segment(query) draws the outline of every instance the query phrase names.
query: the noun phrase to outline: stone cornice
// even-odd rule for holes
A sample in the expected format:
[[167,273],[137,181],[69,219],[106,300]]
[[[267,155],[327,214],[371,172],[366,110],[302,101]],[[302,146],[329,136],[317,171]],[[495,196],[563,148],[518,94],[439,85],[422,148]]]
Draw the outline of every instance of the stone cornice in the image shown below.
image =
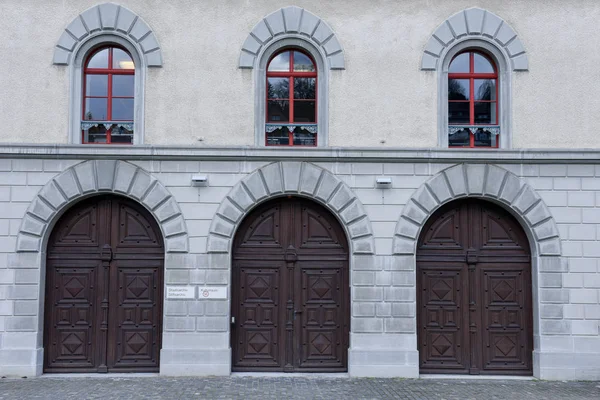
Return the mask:
[[212,147],[188,146],[105,146],[56,144],[52,145],[20,144],[0,144],[0,158],[84,159],[159,160],[291,160],[322,162],[428,162],[451,163],[467,162],[488,163],[547,163],[600,164],[600,149],[532,149],[486,150],[424,148],[343,148],[337,147],[297,149],[242,146]]

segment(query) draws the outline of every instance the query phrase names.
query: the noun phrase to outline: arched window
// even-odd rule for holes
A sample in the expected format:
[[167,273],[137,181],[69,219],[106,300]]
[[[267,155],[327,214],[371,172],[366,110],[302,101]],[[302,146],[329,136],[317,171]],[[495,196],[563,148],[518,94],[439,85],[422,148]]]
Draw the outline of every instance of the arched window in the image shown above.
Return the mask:
[[269,61],[266,74],[266,111],[265,144],[269,146],[317,146],[317,69],[316,64],[310,55],[298,49],[286,49],[275,54]]
[[471,50],[467,50],[456,55],[450,63],[448,70],[448,142],[450,147],[488,147],[495,148],[499,147],[499,137],[498,70],[494,62],[484,53]]
[[114,144],[134,144],[134,117],[135,67],[133,59],[125,49],[115,46],[103,47],[92,52],[87,58],[85,62],[83,78],[82,131],[82,143],[87,144],[93,143]]

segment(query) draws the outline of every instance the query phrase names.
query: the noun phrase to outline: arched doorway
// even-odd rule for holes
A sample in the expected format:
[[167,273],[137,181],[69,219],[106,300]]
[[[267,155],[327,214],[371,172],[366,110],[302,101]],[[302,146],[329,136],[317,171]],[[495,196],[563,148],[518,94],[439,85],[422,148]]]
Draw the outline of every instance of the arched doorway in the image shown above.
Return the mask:
[[298,198],[280,198],[260,206],[248,215],[241,225],[234,239],[232,274],[232,319],[231,340],[233,353],[232,367],[233,371],[338,372],[347,371],[347,354],[349,339],[349,312],[350,304],[348,256],[348,242],[340,224],[325,208],[311,201]]
[[440,208],[425,224],[418,242],[417,255],[417,291],[418,343],[421,373],[472,374],[499,374],[532,375],[533,327],[530,247],[526,235],[517,221],[505,210],[491,203],[473,199],[454,201]]
[[158,372],[162,330],[164,246],[160,230],[151,215],[140,205],[123,197],[113,196],[97,196],[78,203],[64,214],[57,223],[49,239],[47,251],[45,300],[44,359],[44,372]]

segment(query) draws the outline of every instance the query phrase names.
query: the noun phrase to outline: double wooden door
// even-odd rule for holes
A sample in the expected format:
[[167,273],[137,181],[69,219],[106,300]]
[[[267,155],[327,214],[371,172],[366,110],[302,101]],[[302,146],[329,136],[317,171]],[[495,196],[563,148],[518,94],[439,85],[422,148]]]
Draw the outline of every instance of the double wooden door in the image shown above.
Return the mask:
[[77,205],[66,213],[57,224],[48,242],[47,271],[45,298],[45,333],[44,337],[45,359],[44,372],[157,372],[159,367],[159,354],[161,339],[164,248],[159,229],[148,212],[139,205],[123,197],[95,197]]
[[532,326],[531,267],[528,240],[518,222],[504,210],[490,203],[472,200],[451,203],[434,214],[425,226],[419,241],[417,256],[418,337],[421,373],[510,374],[531,376],[533,343]]
[[296,198],[285,198],[266,204],[249,215],[240,227],[234,243],[231,336],[234,371],[273,371],[336,372],[347,371],[347,353],[349,338],[349,290],[347,241],[341,227],[329,212],[317,204]]

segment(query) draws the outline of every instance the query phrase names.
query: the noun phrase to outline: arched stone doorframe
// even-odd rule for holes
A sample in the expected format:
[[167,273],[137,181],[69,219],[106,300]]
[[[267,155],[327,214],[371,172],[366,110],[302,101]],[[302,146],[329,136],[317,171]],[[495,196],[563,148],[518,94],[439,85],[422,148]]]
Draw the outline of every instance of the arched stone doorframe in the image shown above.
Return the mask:
[[165,246],[165,256],[164,271],[177,267],[179,260],[176,253],[187,253],[189,248],[187,228],[181,210],[170,192],[154,177],[142,168],[128,162],[113,160],[88,160],[70,167],[52,179],[40,190],[31,203],[24,216],[17,236],[16,251],[9,259],[9,268],[20,269],[20,268],[37,269],[39,276],[39,286],[37,320],[37,343],[35,348],[29,349],[34,352],[35,366],[29,374],[42,375],[44,351],[43,346],[44,308],[46,267],[46,247],[53,228],[62,215],[75,204],[83,200],[97,195],[112,194],[129,198],[139,203],[148,210],[160,228]]
[[[294,196],[310,199],[326,207],[336,218],[342,227],[349,242],[349,250],[350,286],[352,286],[352,271],[354,266],[361,263],[370,265],[374,264],[375,250],[374,238],[371,223],[362,204],[350,187],[330,172],[316,165],[306,162],[276,162],[262,167],[245,177],[233,187],[221,204],[212,221],[207,242],[208,269],[229,269],[227,285],[229,292],[231,288],[231,256],[234,237],[243,219],[257,206],[277,197]],[[228,363],[228,370],[231,371],[231,348],[229,348]],[[350,302],[353,302],[352,289],[350,295]],[[227,320],[232,317],[228,313]],[[228,335],[230,330],[227,323]]]
[[277,162],[262,167],[245,177],[233,187],[221,204],[212,220],[207,243],[208,254],[228,256],[226,260],[221,257],[210,257],[211,268],[229,268],[234,235],[244,217],[258,205],[275,198],[285,196],[296,196],[311,199],[326,207],[338,220],[348,238],[351,256],[375,254],[374,238],[370,221],[362,204],[348,185],[330,172],[316,165],[305,162]]
[[[443,205],[451,201],[467,197],[478,198],[492,202],[501,206],[512,214],[522,226],[528,238],[531,249],[532,285],[534,352],[533,356],[534,376],[540,377],[539,361],[541,324],[540,314],[539,271],[559,271],[561,267],[561,249],[559,233],[554,219],[544,202],[531,186],[509,171],[491,164],[459,164],[443,170],[425,182],[411,197],[405,206],[397,223],[393,243],[392,253],[398,262],[406,266],[411,266],[416,278],[416,259],[417,243],[423,227],[432,214]],[[415,300],[415,316],[417,305]]]

